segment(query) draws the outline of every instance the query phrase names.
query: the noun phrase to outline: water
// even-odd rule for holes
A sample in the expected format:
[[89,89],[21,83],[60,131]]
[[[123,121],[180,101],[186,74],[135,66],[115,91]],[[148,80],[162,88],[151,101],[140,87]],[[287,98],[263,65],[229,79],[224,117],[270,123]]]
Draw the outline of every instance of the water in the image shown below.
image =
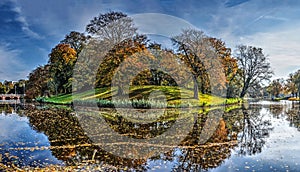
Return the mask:
[[51,150],[46,150],[30,149],[36,147],[40,148],[45,147],[49,147],[50,145],[48,138],[46,135],[35,130],[30,126],[29,119],[26,117],[21,117],[16,114],[6,114],[2,113],[0,116],[0,148],[1,162],[5,164],[13,164],[18,167],[30,166],[35,167],[39,167],[46,166],[50,164],[64,164],[53,156]]
[[[264,142],[261,152],[251,155],[239,156],[238,149],[234,149],[232,153],[232,157],[228,159],[218,168],[211,171],[230,171],[230,169],[234,171],[238,170],[243,171],[299,171],[300,167],[300,148],[299,144],[300,140],[300,135],[299,131],[298,124],[293,123],[293,121],[288,121],[289,115],[286,114],[286,112],[290,112],[295,110],[298,114],[298,110],[286,108],[276,114],[274,112],[270,111],[269,107],[263,107],[260,112],[266,120],[270,120],[272,131],[271,129],[267,137],[263,138]],[[273,107],[274,109],[279,107]]]
[[[75,166],[80,170],[89,170],[98,168],[111,169],[153,171],[212,171],[217,172],[222,171],[298,171],[300,167],[300,105],[285,101],[279,102],[269,102],[265,101],[246,105],[232,110],[216,109],[209,111],[187,109],[184,113],[178,113],[178,109],[171,109],[160,115],[159,120],[147,123],[141,122],[132,114],[123,118],[119,116],[112,109],[102,109],[94,116],[92,110],[85,114],[67,109],[35,109],[14,111],[7,107],[3,110],[0,116],[0,165],[10,168],[16,166],[20,168],[31,167],[45,167],[51,165],[63,167]],[[170,130],[177,122],[192,119],[192,126],[179,125],[180,130],[174,135],[165,135],[167,142],[158,142],[147,147],[149,140],[157,138]],[[126,157],[137,157],[141,149],[145,155],[146,159],[131,159]],[[128,140],[113,137],[109,130],[117,133]],[[184,135],[184,139],[173,143],[172,139]],[[110,125],[104,126],[99,126],[101,119]],[[188,133],[180,132],[187,128],[191,128]],[[140,144],[133,144],[132,140],[136,141]],[[120,151],[111,151],[110,147]],[[142,113],[142,109],[134,113]]]

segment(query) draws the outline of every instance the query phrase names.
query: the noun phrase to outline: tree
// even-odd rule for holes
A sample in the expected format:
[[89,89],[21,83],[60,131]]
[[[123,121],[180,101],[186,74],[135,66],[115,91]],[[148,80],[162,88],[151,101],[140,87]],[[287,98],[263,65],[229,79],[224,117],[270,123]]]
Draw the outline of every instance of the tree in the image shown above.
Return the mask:
[[14,83],[14,84],[16,91],[17,94],[24,94],[25,92],[25,88],[27,81],[22,79],[20,80],[19,81]]
[[242,90],[239,97],[243,98],[246,94],[249,88],[261,83],[263,81],[269,81],[273,73],[267,58],[264,54],[262,48],[252,47],[254,46],[251,46],[241,45],[237,47],[237,52],[236,57],[238,61],[239,67],[241,70],[241,74]]
[[300,70],[297,71],[293,74],[292,79],[293,85],[291,85],[295,87],[296,88],[292,88],[296,93],[296,97],[300,95]]
[[[135,38],[125,40],[120,43],[115,45],[113,49],[108,52],[103,61],[99,66],[96,80],[96,86],[99,87],[103,87],[111,86],[111,83],[113,78],[117,73],[119,77],[123,75],[122,74],[126,69],[126,73],[123,73],[124,74],[129,75],[139,68],[143,68],[143,63],[139,62],[139,57],[140,53],[146,52],[146,47],[147,37],[143,35],[138,35],[134,37]],[[121,96],[123,93],[122,83],[127,81],[122,80],[124,81],[119,80],[118,91],[118,92]],[[122,66],[120,66],[123,61],[126,60],[128,61]],[[120,67],[120,69],[117,68]],[[126,65],[128,66],[123,66]]]
[[5,80],[3,84],[4,84],[6,89],[5,90],[6,95],[8,93],[14,93],[14,85],[13,81],[9,81]]
[[236,95],[237,90],[239,89],[238,78],[238,65],[237,60],[232,57],[231,53],[231,49],[227,47],[226,46],[225,42],[220,39],[214,38],[209,38],[208,37],[209,41],[214,48],[217,54],[221,61],[224,74],[225,74],[226,82],[226,97],[228,98],[235,97]]
[[49,61],[51,78],[53,78],[54,82],[56,83],[58,92],[61,93],[71,93],[72,89],[72,82],[73,68],[77,59],[76,55],[76,51],[72,48],[71,48],[69,44],[59,44],[54,48],[53,48],[49,56]]
[[131,39],[136,33],[137,28],[135,27],[132,19],[125,14],[121,12],[116,12],[112,11],[104,14],[99,14],[99,16],[98,17],[94,17],[86,27],[86,31],[93,36],[105,41],[111,45],[114,45],[119,43],[127,39]]
[[0,94],[5,94],[6,90],[6,88],[4,84],[3,85],[1,81],[0,83]]
[[[99,14],[99,16],[93,18],[90,22],[86,27],[86,31],[89,35],[89,39],[88,43],[85,48],[81,53],[76,65],[76,70],[74,74],[75,87],[75,91],[82,91],[96,87],[109,86],[110,84],[113,72],[125,57],[120,57],[123,55],[127,56],[132,53],[131,51],[140,46],[138,44],[135,48],[127,46],[135,45],[133,42],[138,42],[137,40],[133,41],[134,37],[138,38],[136,31],[138,29],[134,27],[133,20],[125,14],[121,12],[109,12],[104,14]],[[82,73],[88,74],[83,79]],[[130,52],[125,52],[126,48]],[[101,60],[102,64],[98,64]],[[112,60],[112,57],[117,58]],[[109,61],[112,64],[108,64]]]
[[297,88],[295,82],[294,83],[295,78],[293,73],[291,73],[286,81],[285,88],[285,90],[288,94],[289,92],[292,96],[296,96],[297,98]]
[[268,89],[270,93],[270,94],[276,97],[279,97],[279,93],[280,95],[283,91],[284,85],[284,81],[281,77],[281,79],[277,79],[273,80],[269,86],[268,85]]
[[48,85],[47,84],[50,78],[50,75],[49,70],[50,66],[48,65],[44,65],[46,66],[40,66],[38,67],[29,74],[29,79],[27,85],[26,93],[26,97],[31,98],[31,99],[39,96],[43,96],[48,89]]
[[107,53],[107,47],[105,47],[105,45],[104,41],[100,41],[94,38],[90,38],[88,42],[84,47],[80,53],[77,60],[73,70],[73,77],[72,88],[74,92],[80,92],[93,89],[96,85],[97,87],[96,81],[97,69],[98,71],[100,61],[104,58]]
[[60,42],[64,44],[69,44],[71,48],[72,48],[77,52],[76,57],[78,57],[78,56],[84,47],[87,43],[87,42],[90,37],[91,36],[85,36],[84,33],[80,33],[75,31],[71,31],[68,35],[66,35],[64,39]]
[[149,68],[147,69],[146,69],[135,77],[133,84],[136,85],[155,85],[162,86],[160,85],[169,86],[179,86],[177,85],[183,86],[188,84],[189,80],[183,65],[181,65],[182,62],[175,53],[171,50],[164,49],[164,50],[161,49],[161,45],[156,43],[150,43],[152,42],[148,43],[147,51],[151,52],[152,58],[152,59],[148,61],[153,63],[147,67]]
[[193,76],[193,80],[194,86],[193,85],[194,95],[194,99],[199,99],[198,92],[199,87],[198,78],[200,79],[200,90],[203,94],[209,92],[209,88],[211,83],[208,73],[208,70],[214,70],[221,66],[215,66],[214,61],[218,56],[217,56],[210,43],[207,36],[201,31],[196,30],[192,29],[183,30],[181,34],[172,38],[173,45],[177,46],[177,51],[181,53],[179,56],[182,61],[189,67],[191,72]]

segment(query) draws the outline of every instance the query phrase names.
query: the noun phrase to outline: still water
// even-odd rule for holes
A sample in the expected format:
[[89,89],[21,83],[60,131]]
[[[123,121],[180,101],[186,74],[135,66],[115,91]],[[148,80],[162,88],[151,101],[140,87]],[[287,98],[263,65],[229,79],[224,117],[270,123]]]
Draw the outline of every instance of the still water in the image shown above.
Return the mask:
[[[176,109],[166,110],[166,115],[148,123],[142,123],[128,114],[125,118],[117,115],[112,109],[100,109],[99,116],[86,115],[76,112],[69,108],[35,108],[23,109],[8,105],[2,106],[0,117],[0,171],[5,169],[44,168],[50,166],[57,166],[65,168],[72,167],[78,170],[88,170],[99,169],[103,170],[146,171],[249,171],[299,171],[300,167],[300,108],[298,104],[284,101],[280,102],[263,102],[248,104],[241,107],[224,109],[198,110],[189,109],[184,113],[178,113]],[[149,144],[141,141],[157,137],[169,131],[179,120],[193,119],[190,126],[178,125],[176,135],[166,137],[167,142]],[[141,140],[140,144],[130,145],[130,143],[116,138],[112,139],[112,135],[108,133],[109,129],[123,136]],[[179,135],[185,137],[175,144],[168,143],[168,139]],[[142,158],[127,158],[130,157],[139,157],[138,154],[142,150],[148,155]],[[107,126],[98,126],[100,118],[106,120]],[[108,143],[96,142],[100,137],[110,141]],[[145,146],[151,148],[151,152],[144,151]],[[186,133],[182,133],[186,128],[191,129]],[[114,152],[108,148],[113,145]],[[211,118],[217,115],[221,118]],[[159,149],[165,146],[169,149]],[[121,149],[116,154],[115,149]],[[206,126],[217,126],[210,128]]]

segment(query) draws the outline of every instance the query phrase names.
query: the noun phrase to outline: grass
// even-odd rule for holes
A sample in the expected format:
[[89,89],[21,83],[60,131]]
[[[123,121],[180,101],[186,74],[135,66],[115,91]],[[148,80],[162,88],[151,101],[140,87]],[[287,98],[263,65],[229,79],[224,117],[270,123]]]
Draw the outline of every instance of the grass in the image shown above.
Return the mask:
[[291,101],[300,101],[300,98],[296,97],[292,97],[287,100]]
[[272,100],[277,101],[283,100],[296,101],[300,101],[300,98],[298,97],[292,97],[288,98],[286,97],[283,97],[279,98],[275,98]]
[[111,89],[109,88],[98,88],[96,89],[78,93],[61,95],[53,96],[49,98],[42,97],[37,99],[37,101],[48,103],[57,104],[61,104],[65,105],[70,104],[73,102],[78,105],[82,105],[87,106],[93,103],[97,103],[101,107],[114,107],[114,105],[121,107],[130,107],[132,106],[136,108],[156,108],[175,107],[194,107],[215,106],[229,104],[236,104],[242,101],[238,98],[233,98],[227,99],[212,95],[204,94],[199,94],[199,100],[193,99],[193,90],[175,87],[169,86],[134,86],[129,88],[129,96],[130,100],[124,99],[112,100],[112,96],[116,96],[117,92],[116,88]]

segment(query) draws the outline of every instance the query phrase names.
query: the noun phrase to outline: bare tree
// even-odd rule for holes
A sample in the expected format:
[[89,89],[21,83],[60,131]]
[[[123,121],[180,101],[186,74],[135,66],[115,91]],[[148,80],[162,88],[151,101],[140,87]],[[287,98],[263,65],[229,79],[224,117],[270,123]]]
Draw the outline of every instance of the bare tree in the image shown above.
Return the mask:
[[238,61],[239,65],[240,70],[241,68],[242,90],[239,97],[243,98],[245,96],[248,91],[248,89],[253,87],[254,84],[260,83],[263,81],[269,80],[272,76],[273,72],[271,69],[270,64],[267,59],[266,55],[264,55],[262,48],[252,47],[254,46],[252,46],[241,45],[237,47],[237,52],[236,57]]
[[94,17],[86,27],[86,31],[93,36],[105,41],[108,43],[112,43],[112,45],[118,44],[124,40],[132,38],[136,33],[137,28],[134,25],[132,18],[129,17],[125,14],[121,12],[113,12],[112,10],[112,12],[101,14],[100,13],[98,17]]

